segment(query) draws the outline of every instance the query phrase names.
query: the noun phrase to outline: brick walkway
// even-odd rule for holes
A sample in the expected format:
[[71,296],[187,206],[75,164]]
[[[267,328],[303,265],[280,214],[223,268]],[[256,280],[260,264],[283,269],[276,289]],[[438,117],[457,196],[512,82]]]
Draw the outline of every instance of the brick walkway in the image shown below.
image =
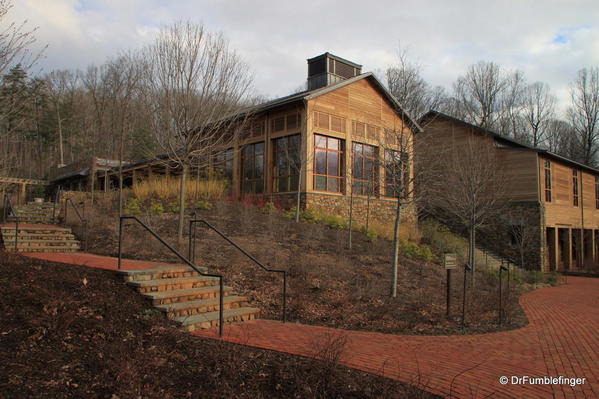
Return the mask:
[[[599,279],[568,277],[568,285],[539,289],[523,295],[520,301],[529,319],[529,325],[519,330],[490,334],[463,336],[410,336],[351,331],[267,320],[258,320],[226,326],[224,340],[304,356],[313,356],[317,347],[337,336],[344,336],[347,341],[342,361],[347,366],[407,382],[443,396],[461,398],[599,398]],[[116,258],[82,253],[54,254],[33,253],[24,255],[51,261],[116,270]],[[573,388],[567,385],[500,385],[499,376],[561,377],[586,377],[586,383]],[[166,263],[124,260],[124,269],[142,269]],[[211,338],[215,337],[215,330],[205,330],[195,334]]]
[[[114,257],[110,257],[80,252],[72,253],[21,253],[21,255],[53,262],[79,265],[110,270],[118,270],[118,259]],[[175,265],[171,263],[144,261],[138,260],[122,259],[122,270],[140,270],[162,266],[170,266],[187,267],[184,265]]]
[[[449,397],[466,398],[599,398],[599,279],[569,277],[569,285],[540,289],[527,293],[520,300],[531,324],[519,330],[490,334],[466,336],[408,336],[350,331],[266,320],[259,320],[227,326],[224,340],[304,356],[312,356],[319,344],[337,335],[344,335],[347,341],[342,363],[351,367],[418,385],[434,393]],[[540,377],[544,376],[585,377],[586,383],[573,388],[568,385],[500,385],[499,376],[521,376]],[[206,337],[214,337],[215,331],[204,331],[196,334]]]

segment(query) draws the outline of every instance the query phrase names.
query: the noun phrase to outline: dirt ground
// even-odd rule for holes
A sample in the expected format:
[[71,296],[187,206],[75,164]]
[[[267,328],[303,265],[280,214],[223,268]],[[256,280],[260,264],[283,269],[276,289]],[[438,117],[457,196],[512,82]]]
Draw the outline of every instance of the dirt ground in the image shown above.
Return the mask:
[[343,343],[338,341],[314,342],[315,354],[323,360],[315,360],[225,343],[202,339],[182,331],[156,311],[112,272],[35,260],[0,252],[0,285],[4,288],[0,307],[0,398],[106,398],[110,399],[143,398],[370,398],[430,398],[434,396],[391,380],[337,366],[337,361],[343,350]]
[[[451,317],[446,317],[446,272],[440,264],[402,257],[400,261],[398,297],[390,298],[392,244],[384,239],[368,240],[363,234],[354,233],[352,250],[347,249],[347,231],[317,224],[297,223],[278,214],[263,214],[248,206],[218,202],[213,210],[199,211],[197,217],[209,221],[269,267],[288,270],[288,320],[298,322],[347,329],[406,334],[471,334],[513,329],[525,325],[527,321],[517,300],[523,289],[512,282],[510,291],[504,290],[503,295],[505,319],[501,326],[498,322],[498,280],[496,274],[479,271],[476,276],[475,289],[468,287],[465,329],[461,325],[461,310],[463,286],[463,271],[454,271],[452,282]],[[253,305],[262,308],[262,317],[276,319],[281,317],[282,280],[279,274],[265,272],[213,232],[198,225],[195,256],[197,263],[225,275],[227,285],[233,286],[236,292],[250,297]],[[141,259],[176,260],[164,247],[132,222],[127,222],[124,249],[125,257]],[[89,250],[100,254],[115,255],[117,251],[116,217],[109,216],[111,210],[98,207],[97,212],[104,216],[93,219]],[[170,242],[176,243],[176,215],[139,215],[140,219],[149,225]],[[182,253],[187,254],[187,235],[179,247]]]

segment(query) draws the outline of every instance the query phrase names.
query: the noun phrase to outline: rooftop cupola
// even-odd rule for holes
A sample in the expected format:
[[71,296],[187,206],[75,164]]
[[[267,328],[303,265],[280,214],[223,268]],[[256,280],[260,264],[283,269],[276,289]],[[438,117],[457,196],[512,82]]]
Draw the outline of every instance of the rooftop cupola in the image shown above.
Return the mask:
[[326,52],[320,55],[307,60],[308,66],[308,90],[312,90],[334,84],[361,74],[362,65],[360,65]]

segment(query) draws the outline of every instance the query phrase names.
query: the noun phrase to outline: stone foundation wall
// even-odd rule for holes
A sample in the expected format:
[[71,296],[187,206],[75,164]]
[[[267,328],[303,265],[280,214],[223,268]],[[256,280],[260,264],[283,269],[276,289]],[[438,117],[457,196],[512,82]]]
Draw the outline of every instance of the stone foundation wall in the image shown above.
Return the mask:
[[[519,265],[523,262],[525,269],[542,270],[546,267],[544,261],[546,249],[543,218],[543,205],[537,202],[523,202],[510,204],[502,210],[501,214],[491,220],[478,234],[478,240],[486,247],[500,255],[506,256],[513,260]],[[516,233],[513,226],[518,226],[524,233]],[[521,242],[524,255],[521,260]]]
[[[384,225],[394,224],[397,202],[392,200],[373,198],[369,200],[364,197],[353,197],[352,221],[361,225],[366,225],[368,219],[369,223],[373,222]],[[349,220],[350,204],[351,200],[349,196],[324,194],[318,193],[307,193],[306,204],[306,208],[318,208],[325,209],[332,213]],[[416,215],[415,208],[412,204],[403,206],[401,213],[402,222],[416,225]]]
[[[373,222],[382,225],[393,225],[395,219],[396,205],[396,200],[373,198],[369,200],[364,197],[353,197],[353,204],[352,219],[354,223],[365,226],[367,223],[367,218],[369,224]],[[350,196],[342,195],[308,192],[310,193],[301,193],[300,202],[301,209],[323,209],[332,214],[338,215],[349,221],[350,201]],[[297,200],[296,194],[286,194],[277,194],[265,195],[266,199],[272,201],[283,208],[288,209],[296,206]],[[410,224],[415,229],[417,225],[416,208],[413,204],[403,205],[401,212],[402,223]]]

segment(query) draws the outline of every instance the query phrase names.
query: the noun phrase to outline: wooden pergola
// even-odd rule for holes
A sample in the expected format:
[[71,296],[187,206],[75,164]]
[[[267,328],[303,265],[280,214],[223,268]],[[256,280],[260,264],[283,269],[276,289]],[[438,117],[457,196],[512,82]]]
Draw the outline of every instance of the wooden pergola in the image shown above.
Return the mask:
[[28,185],[49,185],[49,181],[41,180],[31,179],[12,177],[0,176],[0,185],[2,198],[3,198],[9,186],[14,185],[20,187],[17,191],[18,196],[18,201],[24,201],[26,197],[26,191]]

